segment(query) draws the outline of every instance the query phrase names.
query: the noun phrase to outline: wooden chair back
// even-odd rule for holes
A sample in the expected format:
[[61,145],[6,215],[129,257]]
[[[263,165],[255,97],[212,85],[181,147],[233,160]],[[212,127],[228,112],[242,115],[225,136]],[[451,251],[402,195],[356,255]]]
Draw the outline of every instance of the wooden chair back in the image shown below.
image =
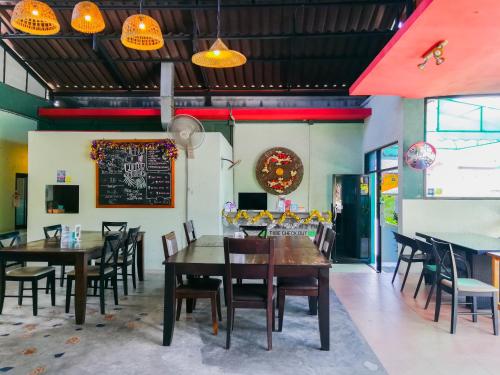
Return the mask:
[[471,275],[471,271],[470,266],[466,259],[453,251],[453,247],[450,243],[434,240],[436,239],[431,239],[433,248],[434,257],[436,261],[437,269],[437,274],[439,279],[446,279],[451,281],[454,289],[457,287],[456,281],[458,277],[464,277],[469,278]]
[[18,245],[20,242],[20,235],[19,231],[10,231],[12,232],[8,232],[0,234],[0,248],[11,247]]
[[320,249],[320,250],[327,259],[330,260],[333,247],[335,246],[336,232],[331,228],[327,228],[326,231],[322,245]]
[[123,251],[124,261],[135,255],[137,249],[137,245],[138,237],[140,229],[140,225],[139,227],[131,228],[128,231],[126,239],[124,244]]
[[186,238],[188,244],[190,244],[195,241],[197,239],[195,231],[194,226],[193,220],[187,220],[189,221],[183,223],[184,230]]
[[62,230],[62,225],[60,224],[56,224],[58,225],[52,225],[43,227],[44,235],[45,235],[45,239],[58,238],[60,238]]
[[102,248],[101,256],[100,269],[100,275],[104,275],[104,270],[107,268],[112,268],[116,271],[117,267],[118,255],[120,249],[123,243],[123,238],[122,234],[118,233],[115,233],[106,235],[104,244]]
[[415,238],[416,248],[424,254],[426,259],[425,258],[424,264],[434,264],[435,261],[434,256],[434,252],[433,245],[430,243]]
[[110,232],[126,232],[127,228],[127,222],[119,222],[103,221],[102,224],[102,234],[103,236]]
[[414,253],[417,249],[416,240],[407,236],[398,233],[393,231],[393,234],[395,239],[397,243],[401,245],[401,252],[402,250],[403,252],[406,247],[410,247]]
[[319,222],[318,225],[318,226],[313,242],[316,246],[319,246],[320,240],[321,239],[324,226],[323,222]]
[[[174,255],[178,252],[178,245],[175,233],[176,232],[172,231],[162,236],[162,241],[164,253],[165,261],[167,261],[167,258]],[[182,275],[178,275],[176,276],[178,285],[183,285],[183,280]]]
[[[232,281],[234,278],[257,279],[265,279],[267,283],[268,292],[267,296],[269,304],[272,300],[275,257],[274,241],[274,237],[264,238],[252,237],[241,239],[225,237],[224,242],[225,270],[226,285],[228,290],[228,301],[232,301],[233,291],[233,285]],[[248,257],[255,255],[255,258],[249,259],[249,262],[241,264],[232,261],[239,255]]]

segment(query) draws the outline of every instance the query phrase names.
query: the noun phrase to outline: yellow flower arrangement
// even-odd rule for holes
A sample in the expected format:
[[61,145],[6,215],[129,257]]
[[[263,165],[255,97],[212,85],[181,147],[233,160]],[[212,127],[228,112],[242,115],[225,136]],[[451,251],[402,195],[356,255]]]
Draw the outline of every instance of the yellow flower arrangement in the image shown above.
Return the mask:
[[264,211],[260,211],[257,215],[252,218],[252,223],[254,223],[254,224],[258,222],[265,217],[266,217],[271,221],[275,220],[274,219],[273,215],[267,210],[262,210]]
[[280,225],[284,223],[287,218],[291,218],[298,222],[300,221],[300,217],[294,213],[290,211],[285,211],[281,216],[278,222]]

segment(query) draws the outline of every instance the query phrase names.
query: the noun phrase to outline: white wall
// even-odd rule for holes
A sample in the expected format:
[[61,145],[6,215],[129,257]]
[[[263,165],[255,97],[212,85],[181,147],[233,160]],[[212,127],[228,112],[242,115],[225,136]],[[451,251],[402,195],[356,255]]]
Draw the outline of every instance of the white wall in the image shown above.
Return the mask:
[[[288,148],[295,152],[301,159],[304,166],[303,180],[298,188],[287,197],[306,209],[313,209],[326,210],[330,208],[331,198],[331,179],[333,173],[346,173],[355,174],[362,173],[363,163],[362,141],[363,137],[363,125],[358,123],[321,123],[310,125],[306,123],[240,123],[235,126],[234,135],[234,158],[242,160],[240,165],[234,167],[235,179],[234,192],[237,199],[237,192],[259,192],[263,191],[257,181],[255,174],[256,164],[261,154],[270,148],[280,146]],[[272,210],[276,207],[277,196],[268,194],[268,207]]]
[[465,232],[478,233],[495,237],[500,237],[500,200],[462,200],[426,199],[405,199],[403,202],[403,209],[405,213],[402,223],[402,233],[409,235],[414,235],[416,231],[441,232]]
[[[185,244],[184,234],[182,224],[186,217],[186,160],[184,151],[180,153],[175,166],[175,208],[168,209],[154,208],[147,209],[141,208],[95,208],[95,163],[89,158],[90,142],[94,139],[157,139],[169,136],[165,133],[129,133],[105,132],[101,133],[83,132],[29,132],[29,173],[28,240],[43,238],[42,226],[59,223],[71,225],[82,224],[83,230],[101,230],[101,221],[127,221],[130,226],[140,226],[146,231],[145,268],[150,269],[161,269],[163,254],[160,236],[175,229],[180,245]],[[222,178],[220,158],[222,145],[226,151],[230,147],[220,133],[207,133],[204,144],[195,151],[195,159],[189,161],[190,199],[189,211],[199,235],[221,233],[220,211],[222,206],[219,195],[219,188],[222,184]],[[71,183],[80,185],[80,214],[45,214],[45,185],[56,183],[56,173],[58,169],[66,170],[72,179]]]
[[393,96],[372,96],[365,102],[364,106],[372,109],[372,115],[365,120],[365,130],[363,138],[363,154],[375,150],[389,144],[399,141],[401,138],[403,126],[403,101],[401,97]]

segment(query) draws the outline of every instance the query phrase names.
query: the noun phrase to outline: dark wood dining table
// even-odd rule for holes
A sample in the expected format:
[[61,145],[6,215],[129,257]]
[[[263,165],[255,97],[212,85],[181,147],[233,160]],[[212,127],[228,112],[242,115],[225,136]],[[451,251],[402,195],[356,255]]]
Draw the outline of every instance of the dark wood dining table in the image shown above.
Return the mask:
[[[101,231],[82,231],[81,241],[62,241],[56,238],[33,241],[13,247],[0,248],[0,292],[2,296],[5,290],[5,268],[7,261],[40,262],[49,262],[55,264],[73,265],[75,268],[75,316],[76,324],[83,324],[85,320],[87,293],[87,269],[89,261],[100,256],[102,247],[104,243],[104,237]],[[137,259],[144,259],[144,237],[145,233],[141,232],[138,239]],[[139,279],[143,278],[143,262],[137,260]],[[0,314],[3,309],[3,300],[0,303]]]
[[[322,350],[330,350],[330,311],[329,288],[329,271],[331,264],[318,250],[309,238],[305,236],[275,236],[275,277],[314,277],[318,279],[319,295],[317,302],[320,339]],[[209,235],[201,237],[165,261],[164,317],[163,340],[163,345],[168,346],[172,343],[175,321],[175,301],[176,275],[224,276],[224,259],[223,236],[217,235]],[[260,255],[237,255],[233,265],[235,267],[251,264],[257,267],[266,261]]]

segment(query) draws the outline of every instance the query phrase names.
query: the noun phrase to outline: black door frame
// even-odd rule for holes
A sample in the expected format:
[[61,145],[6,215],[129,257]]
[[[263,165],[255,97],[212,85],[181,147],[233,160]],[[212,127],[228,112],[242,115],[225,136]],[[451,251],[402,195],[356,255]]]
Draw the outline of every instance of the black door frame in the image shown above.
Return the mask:
[[[399,175],[399,158],[398,161],[398,166],[382,169],[381,162],[382,150],[390,146],[397,145],[397,141],[385,145],[381,147],[366,153],[364,158],[365,162],[365,174],[376,173],[376,199],[375,216],[378,223],[376,230],[377,237],[376,246],[377,252],[376,250],[375,269],[378,274],[382,271],[382,234],[381,211],[381,192],[382,174],[385,172],[397,170]],[[370,170],[368,160],[370,154],[375,153],[376,157],[376,166],[374,170]]]

